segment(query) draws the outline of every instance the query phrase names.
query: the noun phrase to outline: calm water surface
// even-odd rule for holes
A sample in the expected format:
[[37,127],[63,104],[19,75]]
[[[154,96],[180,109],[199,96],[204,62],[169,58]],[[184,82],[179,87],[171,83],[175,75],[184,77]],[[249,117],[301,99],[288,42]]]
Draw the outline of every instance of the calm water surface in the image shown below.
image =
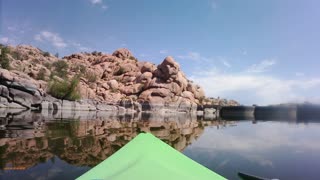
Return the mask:
[[201,164],[229,179],[238,179],[237,172],[241,171],[269,178],[288,179],[319,179],[320,157],[320,124],[312,122],[297,122],[292,120],[270,121],[257,121],[253,122],[248,120],[236,121],[217,120],[203,121],[191,116],[170,116],[163,117],[151,115],[144,117],[105,116],[94,119],[90,118],[64,119],[48,119],[36,114],[30,113],[24,115],[2,117],[2,124],[0,132],[0,179],[74,179],[113,154],[138,134],[143,131],[152,133],[170,145]]

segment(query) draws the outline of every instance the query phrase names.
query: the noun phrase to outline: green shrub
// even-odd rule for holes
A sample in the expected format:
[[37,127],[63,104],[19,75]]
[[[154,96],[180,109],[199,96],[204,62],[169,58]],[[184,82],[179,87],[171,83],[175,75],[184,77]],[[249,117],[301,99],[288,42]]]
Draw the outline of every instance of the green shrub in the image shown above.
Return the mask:
[[79,65],[79,69],[80,73],[86,73],[86,67],[83,65]]
[[85,77],[88,81],[88,82],[93,83],[97,81],[97,77],[94,73],[86,72]]
[[66,78],[68,69],[68,65],[65,61],[61,60],[59,60],[57,61],[53,63],[52,62],[52,66],[55,68],[55,72],[52,74],[59,76],[57,77]]
[[0,59],[1,57],[0,62],[1,68],[6,69],[8,69],[9,71],[10,67],[10,61],[7,55],[9,52],[9,51],[8,47],[4,46],[2,46],[1,49],[1,54]]
[[52,66],[52,64],[48,62],[45,62],[43,65],[48,69],[50,70]]
[[46,72],[45,68],[41,68],[38,74],[37,75],[37,80],[45,80],[45,76]]
[[48,93],[55,97],[59,99],[66,100],[70,100],[72,101],[77,100],[81,98],[80,93],[78,87],[79,82],[79,78],[80,77],[76,76],[69,81],[66,79],[61,82],[56,80],[53,80],[53,81],[49,83]]
[[59,53],[56,53],[55,56],[57,58],[59,58]]
[[202,104],[204,103],[205,99],[204,95],[203,97],[200,97],[199,99],[199,103]]
[[110,92],[113,93],[118,93],[120,91],[117,89],[111,89]]
[[138,60],[133,56],[130,56],[129,59],[136,61]]
[[119,70],[114,73],[115,76],[118,76],[124,74],[124,68],[122,67],[120,67]]
[[50,53],[48,52],[43,52],[43,56],[48,57],[50,56]]
[[10,52],[10,54],[12,57],[13,58],[17,60],[23,60],[23,57],[21,53],[17,51],[14,51]]
[[75,73],[85,74],[86,72],[86,67],[84,65],[80,64],[79,64],[77,65],[76,65],[72,67],[72,71],[77,72]]

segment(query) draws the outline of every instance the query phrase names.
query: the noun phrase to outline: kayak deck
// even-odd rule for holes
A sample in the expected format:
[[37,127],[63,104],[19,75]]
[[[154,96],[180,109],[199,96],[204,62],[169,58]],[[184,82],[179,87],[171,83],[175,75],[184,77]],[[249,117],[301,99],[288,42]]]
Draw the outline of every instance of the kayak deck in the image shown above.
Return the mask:
[[160,140],[151,134],[147,133],[141,133],[127,144],[111,156],[84,174],[77,178],[77,180],[101,179],[124,180],[129,179],[133,180],[137,179],[142,180],[147,180],[151,179],[156,180],[173,179],[194,180],[198,179],[205,180],[224,180],[225,178],[219,175],[194,161]]

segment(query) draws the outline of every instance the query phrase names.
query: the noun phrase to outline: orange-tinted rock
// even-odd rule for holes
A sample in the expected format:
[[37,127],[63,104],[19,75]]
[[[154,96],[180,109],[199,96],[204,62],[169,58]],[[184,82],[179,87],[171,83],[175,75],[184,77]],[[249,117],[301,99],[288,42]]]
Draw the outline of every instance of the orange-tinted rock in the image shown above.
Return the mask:
[[112,55],[122,59],[125,59],[130,57],[133,56],[132,54],[128,49],[124,48],[119,48],[121,49],[117,49],[115,52],[114,51]]

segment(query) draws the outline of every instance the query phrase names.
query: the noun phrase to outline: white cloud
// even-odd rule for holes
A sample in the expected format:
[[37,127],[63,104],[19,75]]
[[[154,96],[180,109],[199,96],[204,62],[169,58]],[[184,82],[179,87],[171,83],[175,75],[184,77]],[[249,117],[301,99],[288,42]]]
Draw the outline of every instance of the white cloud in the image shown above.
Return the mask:
[[52,44],[54,46],[58,48],[63,48],[67,47],[67,43],[65,43],[63,39],[59,36],[59,34],[48,31],[43,31],[39,33],[40,34],[35,35],[34,39],[37,41],[42,42],[48,42]]
[[89,1],[93,4],[102,4],[102,0],[91,0]]
[[212,71],[204,71],[203,69],[204,73],[195,73],[189,78],[204,88],[207,96],[212,97],[221,97],[231,99],[235,99],[241,103],[250,105],[253,104],[265,105],[270,104],[274,104],[290,102],[301,102],[308,101],[317,103],[319,99],[312,96],[312,94],[315,94],[314,89],[320,89],[320,78],[313,78],[304,80],[298,80],[294,79],[290,80],[285,80],[273,77],[272,76],[251,74],[246,73],[230,74],[223,73],[216,69]]
[[211,58],[205,57],[200,54],[201,53],[195,52],[190,52],[188,53],[186,54],[188,55],[181,55],[177,56],[178,58],[183,59],[187,59],[197,61],[210,61]]
[[89,51],[91,48],[86,47],[79,43],[73,42],[72,45],[73,46],[80,50],[81,51]]
[[98,5],[104,10],[108,9],[109,7],[103,3],[103,0],[90,0],[91,4],[96,5]]
[[168,54],[168,50],[160,50],[160,52],[158,53],[163,54]]
[[143,54],[139,54],[139,56],[143,58],[148,57],[150,56],[147,54],[141,53]]
[[273,59],[267,59],[262,61],[258,64],[254,64],[247,69],[247,72],[254,73],[259,73],[267,71],[269,68],[275,64],[276,64],[276,61]]
[[224,66],[226,66],[228,68],[232,67],[231,66],[231,64],[225,59],[220,59],[220,60]]
[[6,44],[9,42],[9,38],[7,37],[2,37],[1,39],[0,37],[0,42]]
[[43,37],[39,34],[38,34],[34,36],[34,40],[39,41],[43,41],[42,38]]
[[10,31],[16,31],[18,29],[16,27],[10,26],[6,28]]
[[25,28],[12,26],[8,26],[7,29],[7,30],[12,32],[13,33],[17,33],[24,34],[25,32]]

